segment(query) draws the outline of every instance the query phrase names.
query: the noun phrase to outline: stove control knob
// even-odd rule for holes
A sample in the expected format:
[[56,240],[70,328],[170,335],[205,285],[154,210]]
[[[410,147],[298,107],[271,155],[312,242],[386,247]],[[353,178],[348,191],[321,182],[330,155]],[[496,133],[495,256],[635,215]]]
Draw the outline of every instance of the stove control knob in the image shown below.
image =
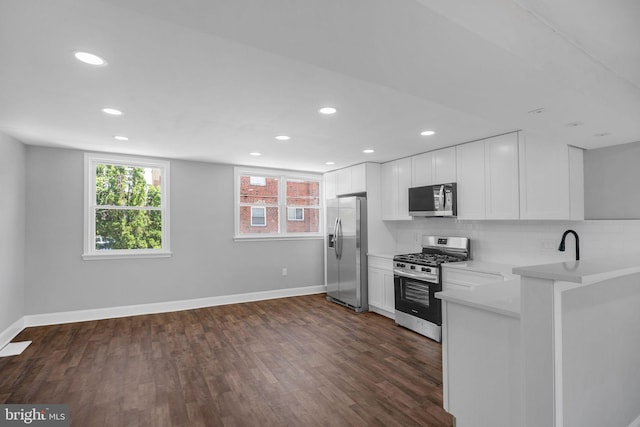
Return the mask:
[[398,263],[397,266],[397,267],[402,268],[406,267],[404,266],[406,265],[402,263]]
[[422,270],[422,272],[431,272],[431,269],[429,268],[423,267]]
[[415,270],[416,267],[413,265],[409,268],[412,270]]

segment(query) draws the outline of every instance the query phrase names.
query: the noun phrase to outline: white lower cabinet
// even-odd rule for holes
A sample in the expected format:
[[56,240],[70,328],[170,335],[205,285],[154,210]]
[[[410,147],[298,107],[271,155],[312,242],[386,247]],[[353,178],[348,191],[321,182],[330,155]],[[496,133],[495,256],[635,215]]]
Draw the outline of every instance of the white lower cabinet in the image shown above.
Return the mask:
[[370,255],[368,258],[368,286],[369,310],[393,319],[395,311],[394,302],[395,300],[394,293],[393,261],[389,258]]

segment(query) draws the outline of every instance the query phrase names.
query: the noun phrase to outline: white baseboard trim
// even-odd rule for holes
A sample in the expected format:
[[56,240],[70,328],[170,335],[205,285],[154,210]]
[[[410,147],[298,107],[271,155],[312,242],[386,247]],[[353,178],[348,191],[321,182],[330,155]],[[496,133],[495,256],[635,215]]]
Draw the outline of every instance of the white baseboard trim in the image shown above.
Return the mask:
[[4,348],[10,342],[23,330],[25,326],[24,321],[24,316],[19,319],[7,328],[4,331],[0,332],[0,349]]
[[382,315],[391,319],[395,320],[395,312],[390,311],[380,307],[369,305],[369,311]]
[[231,304],[314,294],[325,293],[326,289],[324,285],[312,286],[229,295],[227,295],[196,299],[165,302],[95,309],[31,315],[24,316],[23,325],[21,329],[27,327],[40,326],[107,319],[139,315],[163,313]]

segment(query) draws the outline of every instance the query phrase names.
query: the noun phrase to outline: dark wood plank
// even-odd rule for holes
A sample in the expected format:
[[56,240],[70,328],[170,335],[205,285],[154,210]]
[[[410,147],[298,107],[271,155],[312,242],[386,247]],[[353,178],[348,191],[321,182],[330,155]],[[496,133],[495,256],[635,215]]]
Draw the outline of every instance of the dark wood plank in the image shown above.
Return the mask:
[[79,426],[453,426],[452,417],[442,409],[441,348],[439,344],[395,325],[393,321],[373,313],[356,313],[326,301],[323,294],[176,312],[25,329],[14,341],[33,340],[22,355],[0,359],[0,403],[66,403],[70,405],[72,425]]

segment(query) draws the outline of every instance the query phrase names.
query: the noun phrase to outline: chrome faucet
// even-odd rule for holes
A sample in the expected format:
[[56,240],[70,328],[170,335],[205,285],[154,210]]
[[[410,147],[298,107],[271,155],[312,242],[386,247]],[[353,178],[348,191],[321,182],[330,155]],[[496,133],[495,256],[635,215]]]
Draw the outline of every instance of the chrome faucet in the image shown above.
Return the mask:
[[570,233],[574,235],[575,239],[576,256],[576,260],[580,260],[579,247],[579,238],[577,233],[573,230],[566,230],[563,235],[558,249],[560,251],[565,251],[565,242],[566,236]]

